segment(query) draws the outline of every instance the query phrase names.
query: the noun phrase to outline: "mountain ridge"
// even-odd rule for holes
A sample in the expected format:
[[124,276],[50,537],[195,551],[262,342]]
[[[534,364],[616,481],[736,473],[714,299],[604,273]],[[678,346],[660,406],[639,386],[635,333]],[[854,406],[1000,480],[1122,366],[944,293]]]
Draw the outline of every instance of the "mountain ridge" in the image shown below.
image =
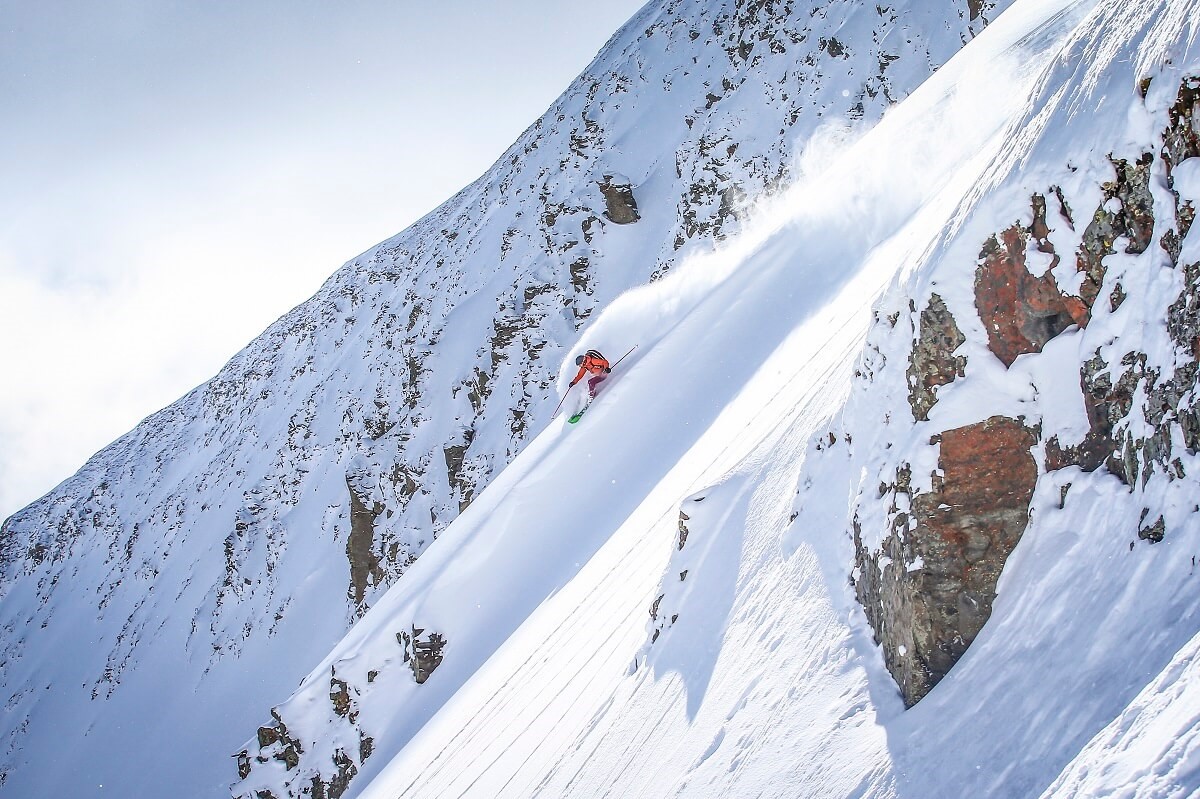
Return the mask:
[[[805,18],[791,3],[670,2],[647,6],[545,115],[480,179],[403,233],[350,260],[307,302],[282,317],[208,382],[90,459],[78,475],[5,522],[0,537],[6,706],[0,773],[12,791],[85,794],[97,783],[134,792],[187,780],[210,785],[253,717],[249,704],[267,707],[380,596],[471,501],[549,415],[553,375],[583,322],[629,287],[669,273],[676,260],[737,229],[741,205],[778,185],[791,167],[793,143],[828,117],[875,118],[984,24],[963,6],[931,11],[900,2],[885,12],[858,3],[829,2]],[[104,764],[149,746],[159,726],[172,730],[173,749],[128,772]],[[86,768],[71,776],[52,769],[65,729]],[[638,221],[621,226],[614,202],[625,179],[637,204]],[[154,698],[171,710],[135,731],[124,720]],[[650,149],[638,130],[671,131]],[[755,118],[762,134],[751,136],[745,120]]]

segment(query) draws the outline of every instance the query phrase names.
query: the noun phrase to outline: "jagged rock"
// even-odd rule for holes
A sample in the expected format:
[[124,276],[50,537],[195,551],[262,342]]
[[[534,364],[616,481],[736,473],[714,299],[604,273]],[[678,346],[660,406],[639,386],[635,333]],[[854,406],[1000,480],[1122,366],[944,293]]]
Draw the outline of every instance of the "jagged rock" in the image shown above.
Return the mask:
[[965,374],[966,357],[951,354],[966,340],[941,297],[934,293],[920,316],[918,338],[911,352],[908,371],[909,401],[915,419],[919,421],[928,420],[929,411],[937,401],[935,387],[945,385]]
[[1161,153],[1168,177],[1168,183],[1175,197],[1175,215],[1178,232],[1172,230],[1163,236],[1161,244],[1171,257],[1173,265],[1177,265],[1181,248],[1181,239],[1187,236],[1194,221],[1196,210],[1191,201],[1197,198],[1182,199],[1175,190],[1173,172],[1176,166],[1189,158],[1200,156],[1200,77],[1186,77],[1181,83],[1177,99],[1168,112],[1169,122],[1163,133],[1164,144]]
[[257,738],[260,749],[265,748],[279,741],[280,737],[279,730],[271,726],[263,726],[258,729],[257,734]]
[[334,711],[338,716],[346,717],[351,714],[352,701],[348,684],[335,676],[331,678],[331,683],[329,697],[333,705]]
[[[975,280],[975,306],[987,331],[989,348],[1006,366],[1010,366],[1020,354],[1040,352],[1047,342],[1072,325],[1086,325],[1088,310],[1079,299],[1065,295],[1058,288],[1052,270],[1058,259],[1046,235],[1048,231],[1045,220],[1045,201],[1042,195],[1033,195],[1034,221],[1029,228],[1017,223],[986,242],[981,252]],[[1038,249],[1053,256],[1052,266],[1040,277],[1034,277],[1027,269],[1027,251],[1032,236],[1038,243]]]
[[996,6],[989,0],[967,0],[967,3],[971,21],[973,21],[983,16],[985,12],[992,10]]
[[862,542],[862,532],[856,519],[854,533],[858,575],[854,588],[884,653],[885,662],[909,707],[925,696],[949,671],[966,650],[990,616],[997,580],[1006,560],[1024,531],[1038,471],[1030,450],[1037,441],[1036,432],[1017,420],[997,415],[979,423],[946,431],[930,440],[941,445],[937,471],[933,476],[933,491],[914,493],[906,466],[898,469],[896,483],[880,487],[894,495],[891,529],[879,552],[868,552]]
[[[1147,526],[1140,526],[1138,534],[1139,539],[1148,541],[1151,543],[1158,543],[1162,541],[1165,535],[1165,523],[1164,516],[1160,514],[1154,522]],[[1143,523],[1149,512],[1149,509],[1143,509],[1141,516],[1141,520]]]
[[240,779],[245,779],[251,772],[252,768],[248,753],[248,751],[244,749],[235,754],[238,774]]
[[[1124,236],[1128,242],[1124,252],[1132,254],[1142,253],[1150,246],[1154,228],[1153,201],[1149,187],[1150,169],[1153,159],[1152,153],[1145,153],[1135,162],[1131,163],[1123,159],[1109,157],[1116,173],[1115,180],[1102,184],[1103,201],[1094,213],[1091,221],[1085,230],[1077,256],[1077,269],[1085,275],[1079,294],[1089,311],[1101,292],[1106,270],[1103,260],[1115,252],[1115,241]],[[1111,200],[1119,201],[1120,208],[1111,211],[1109,205]]]
[[606,207],[604,214],[607,219],[617,224],[631,224],[638,221],[640,217],[631,182],[622,176],[609,174],[605,174],[598,184],[605,201]]
[[1195,360],[1200,360],[1200,262],[1185,265],[1183,272],[1184,285],[1180,293],[1168,310],[1167,319],[1168,331],[1175,343]]
[[686,522],[691,518],[684,511],[680,510],[678,524],[678,538],[677,549],[682,550],[686,543],[689,532]]
[[426,631],[413,625],[411,633],[401,632],[396,634],[398,642],[404,647],[404,662],[408,663],[417,683],[423,684],[443,660],[443,650],[447,642],[441,634],[434,632],[429,633],[423,641],[420,636]]
[[299,763],[299,759],[300,751],[294,743],[289,743],[273,756],[275,759],[284,762],[286,769],[289,770],[296,768]]
[[1200,156],[1200,76],[1191,76],[1182,80],[1176,102],[1168,111],[1169,124],[1164,132],[1162,153],[1169,176],[1173,168],[1188,158]]
[[[1065,447],[1053,436],[1046,445],[1046,469],[1053,470],[1074,464],[1088,471],[1104,466],[1131,487],[1140,480],[1143,486],[1157,469],[1173,480],[1184,476],[1183,462],[1173,454],[1176,428],[1182,434],[1182,443],[1191,453],[1200,450],[1200,363],[1200,264],[1188,264],[1182,270],[1183,286],[1166,314],[1166,328],[1177,347],[1176,367],[1164,374],[1161,368],[1149,367],[1146,353],[1128,351],[1114,368],[1104,361],[1099,351],[1081,367],[1081,386],[1090,428],[1081,444]],[[1145,398],[1138,406],[1142,410],[1137,437],[1129,431],[1130,425],[1125,423],[1135,408],[1134,400],[1139,394]]]
[[475,487],[473,482],[467,475],[464,469],[464,464],[466,453],[474,439],[475,431],[471,428],[465,428],[462,433],[463,439],[462,443],[445,446],[443,452],[446,465],[448,484],[454,495],[458,497],[460,514],[470,504],[473,498]]
[[1080,367],[1080,381],[1085,411],[1089,422],[1089,431],[1079,445],[1063,446],[1055,435],[1046,442],[1046,470],[1053,471],[1075,464],[1085,471],[1093,471],[1106,464],[1110,472],[1124,479],[1126,471],[1116,454],[1117,444],[1114,431],[1121,420],[1127,416],[1132,406],[1134,383],[1131,372],[1126,372],[1115,384],[1109,373],[1108,365],[1098,352]]
[[359,762],[363,763],[373,754],[374,741],[372,737],[360,734],[359,755]]
[[358,769],[350,757],[343,750],[339,749],[334,753],[333,762],[337,770],[336,774],[326,783],[319,775],[312,777],[311,792],[313,799],[340,799],[348,787],[350,782],[358,774]]
[[356,479],[357,475],[347,474],[346,482],[350,497],[350,534],[347,538],[346,553],[350,568],[350,593],[356,607],[361,607],[365,599],[369,583],[380,584],[385,575],[374,549],[375,533],[375,520],[384,512],[384,506],[372,500],[369,491]]

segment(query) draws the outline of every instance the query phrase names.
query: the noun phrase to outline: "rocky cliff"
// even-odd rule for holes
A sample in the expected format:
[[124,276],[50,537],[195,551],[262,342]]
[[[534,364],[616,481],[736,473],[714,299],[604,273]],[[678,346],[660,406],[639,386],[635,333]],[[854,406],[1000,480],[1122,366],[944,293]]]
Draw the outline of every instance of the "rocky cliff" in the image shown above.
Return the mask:
[[[1141,509],[1137,524],[1127,530],[1131,547],[1162,542],[1173,527],[1196,524],[1195,507],[1177,500],[1194,490],[1186,463],[1197,454],[1196,281],[1195,247],[1186,244],[1198,188],[1192,184],[1200,123],[1196,75],[1171,80],[1150,75],[1126,85],[1120,100],[1155,122],[1138,148],[1119,153],[1096,153],[1092,173],[1109,174],[1094,186],[1070,180],[1080,165],[1064,162],[1056,179],[1075,186],[1052,184],[1032,194],[1016,222],[982,242],[977,261],[958,267],[973,277],[973,297],[954,314],[934,291],[918,315],[913,308],[885,322],[912,334],[907,373],[912,421],[920,422],[921,442],[898,451],[899,465],[879,482],[878,495],[861,500],[873,506],[871,521],[887,533],[865,545],[862,518],[855,514],[856,590],[890,669],[910,706],[925,696],[963,655],[990,616],[1001,571],[1027,525],[1035,486],[1043,479],[1060,482],[1060,509],[1070,502],[1071,472],[1103,470],[1122,482]],[[992,358],[1008,371],[1020,363],[1026,395],[1018,416],[994,415],[969,424],[949,426],[932,411],[943,393],[995,369]],[[1087,426],[1061,430],[1054,422],[1083,413]],[[916,481],[910,459],[929,463]],[[970,345],[959,326],[983,336]],[[985,416],[991,409],[986,399],[971,413]],[[1051,356],[1042,354],[1061,339],[1064,345]],[[950,267],[931,282],[953,279]]]

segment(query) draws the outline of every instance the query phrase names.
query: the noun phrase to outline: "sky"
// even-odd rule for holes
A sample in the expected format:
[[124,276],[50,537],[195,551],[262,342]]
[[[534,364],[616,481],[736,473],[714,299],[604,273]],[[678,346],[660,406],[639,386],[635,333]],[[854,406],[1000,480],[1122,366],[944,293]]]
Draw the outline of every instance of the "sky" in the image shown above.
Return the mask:
[[0,0],[0,376],[0,520],[68,478],[95,452],[208,378],[274,320],[311,295],[338,266],[420,218],[481,174],[554,100],[644,0],[526,0],[503,4],[470,0],[437,4],[404,0],[329,3],[312,0],[112,0],[108,2]]

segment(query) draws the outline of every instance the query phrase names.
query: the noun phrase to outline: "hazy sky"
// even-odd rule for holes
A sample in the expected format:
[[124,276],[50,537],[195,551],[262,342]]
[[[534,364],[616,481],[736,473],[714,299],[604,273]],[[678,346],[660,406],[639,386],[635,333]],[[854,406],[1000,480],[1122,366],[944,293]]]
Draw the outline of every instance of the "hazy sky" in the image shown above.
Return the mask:
[[517,2],[317,2],[310,0],[0,0],[0,520],[74,473],[91,454],[207,378],[272,321],[311,294],[342,263],[411,223],[482,173],[562,91],[645,0],[521,0]]

